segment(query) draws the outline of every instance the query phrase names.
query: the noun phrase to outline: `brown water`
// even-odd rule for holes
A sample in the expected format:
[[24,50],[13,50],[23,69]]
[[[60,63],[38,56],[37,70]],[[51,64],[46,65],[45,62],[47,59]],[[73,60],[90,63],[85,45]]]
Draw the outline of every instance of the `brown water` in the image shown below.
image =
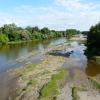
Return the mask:
[[100,65],[94,62],[90,61],[89,60],[85,71],[87,75],[91,76],[95,76],[99,74],[100,74]]

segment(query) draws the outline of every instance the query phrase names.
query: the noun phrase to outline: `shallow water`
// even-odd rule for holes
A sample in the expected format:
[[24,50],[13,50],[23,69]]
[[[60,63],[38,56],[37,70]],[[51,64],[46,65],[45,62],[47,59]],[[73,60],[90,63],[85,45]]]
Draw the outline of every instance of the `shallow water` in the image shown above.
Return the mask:
[[4,72],[14,67],[16,68],[16,67],[21,65],[19,64],[20,65],[16,65],[16,59],[26,55],[30,52],[38,50],[43,50],[49,46],[50,45],[57,45],[63,43],[67,41],[66,38],[60,38],[56,39],[53,39],[40,42],[37,43],[31,42],[18,44],[4,45],[0,47],[0,73]]
[[73,73],[73,69],[77,68],[84,71],[87,75],[91,76],[95,76],[99,74],[100,74],[100,65],[99,65],[94,62],[89,61],[84,53],[84,51],[86,48],[86,46],[84,44],[76,42],[72,42],[71,44],[71,48],[69,48],[69,50],[66,48],[67,50],[66,51],[71,51],[72,49],[73,53],[69,56],[69,60],[68,58],[64,65],[64,67],[65,67],[70,70],[71,75]]

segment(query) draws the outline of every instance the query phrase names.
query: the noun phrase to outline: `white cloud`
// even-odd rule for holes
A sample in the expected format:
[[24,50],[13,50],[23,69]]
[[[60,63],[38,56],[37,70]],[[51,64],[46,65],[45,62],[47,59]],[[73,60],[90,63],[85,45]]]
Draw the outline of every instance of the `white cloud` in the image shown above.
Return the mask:
[[22,5],[18,7],[14,8],[14,11],[13,9],[12,14],[0,13],[0,23],[1,25],[6,23],[10,23],[14,22],[18,24],[19,25],[24,26],[31,25],[35,26],[44,27],[46,26],[50,28],[59,30],[63,30],[67,28],[76,28],[82,30],[88,30],[92,24],[94,24],[100,21],[100,4],[94,4],[93,2],[89,2],[87,1],[83,2],[83,0],[55,0],[53,5],[52,5],[45,7],[44,6],[40,7],[35,7],[31,5]]
[[95,6],[94,3],[90,2],[84,2],[81,0],[56,0],[56,4],[58,5],[62,5],[63,6],[67,9],[73,11],[83,11],[90,10],[88,11],[95,9],[95,7],[96,7],[100,6],[100,5],[96,4]]

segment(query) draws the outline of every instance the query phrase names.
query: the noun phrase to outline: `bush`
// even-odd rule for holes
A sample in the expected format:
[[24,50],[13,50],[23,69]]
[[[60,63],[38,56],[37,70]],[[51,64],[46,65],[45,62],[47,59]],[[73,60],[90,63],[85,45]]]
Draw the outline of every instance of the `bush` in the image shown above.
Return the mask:
[[8,42],[9,41],[8,37],[4,34],[0,33],[0,43],[4,43],[3,44]]

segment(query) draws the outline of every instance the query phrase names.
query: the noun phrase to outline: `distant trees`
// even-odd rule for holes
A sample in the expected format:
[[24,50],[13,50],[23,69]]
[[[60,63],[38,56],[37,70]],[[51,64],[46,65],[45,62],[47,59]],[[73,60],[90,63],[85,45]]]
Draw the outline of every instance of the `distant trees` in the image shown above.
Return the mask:
[[89,32],[90,31],[85,31],[81,32],[83,35],[87,36]]
[[87,44],[87,49],[85,53],[89,56],[94,56],[99,55],[100,57],[100,23],[96,24],[96,25],[91,27],[89,32],[88,33],[87,39],[87,43],[86,46]]
[[20,39],[17,26],[15,24],[11,24],[7,25],[7,24],[3,26],[5,27],[2,27],[2,33],[6,35],[7,37],[8,35],[9,41],[16,41]]
[[36,40],[40,40],[47,39],[51,38],[60,37],[62,33],[60,32],[58,32],[54,30],[53,31],[49,29],[46,27],[45,27],[41,29],[40,29],[36,26],[37,27],[32,27],[28,26],[25,28],[18,27],[18,26],[13,23],[11,24],[6,24],[2,27],[0,29],[0,42],[3,43],[10,41],[8,42],[13,41],[23,41]]
[[36,40],[40,40],[54,38],[64,36],[64,33],[66,33],[67,37],[70,37],[75,34],[79,34],[79,31],[78,31],[74,29],[69,29],[65,31],[67,32],[63,31],[58,31],[48,29],[50,28],[45,27],[41,29],[40,30],[37,26],[33,27],[28,26],[25,28],[19,27],[13,23],[11,24],[6,24],[2,27],[0,29],[0,33],[3,33],[1,34],[0,35],[0,40],[1,38],[0,42],[3,43],[9,41],[9,42],[14,41],[23,41]]
[[69,38],[73,36],[73,35],[80,34],[80,31],[75,29],[67,29],[66,32],[66,36]]

